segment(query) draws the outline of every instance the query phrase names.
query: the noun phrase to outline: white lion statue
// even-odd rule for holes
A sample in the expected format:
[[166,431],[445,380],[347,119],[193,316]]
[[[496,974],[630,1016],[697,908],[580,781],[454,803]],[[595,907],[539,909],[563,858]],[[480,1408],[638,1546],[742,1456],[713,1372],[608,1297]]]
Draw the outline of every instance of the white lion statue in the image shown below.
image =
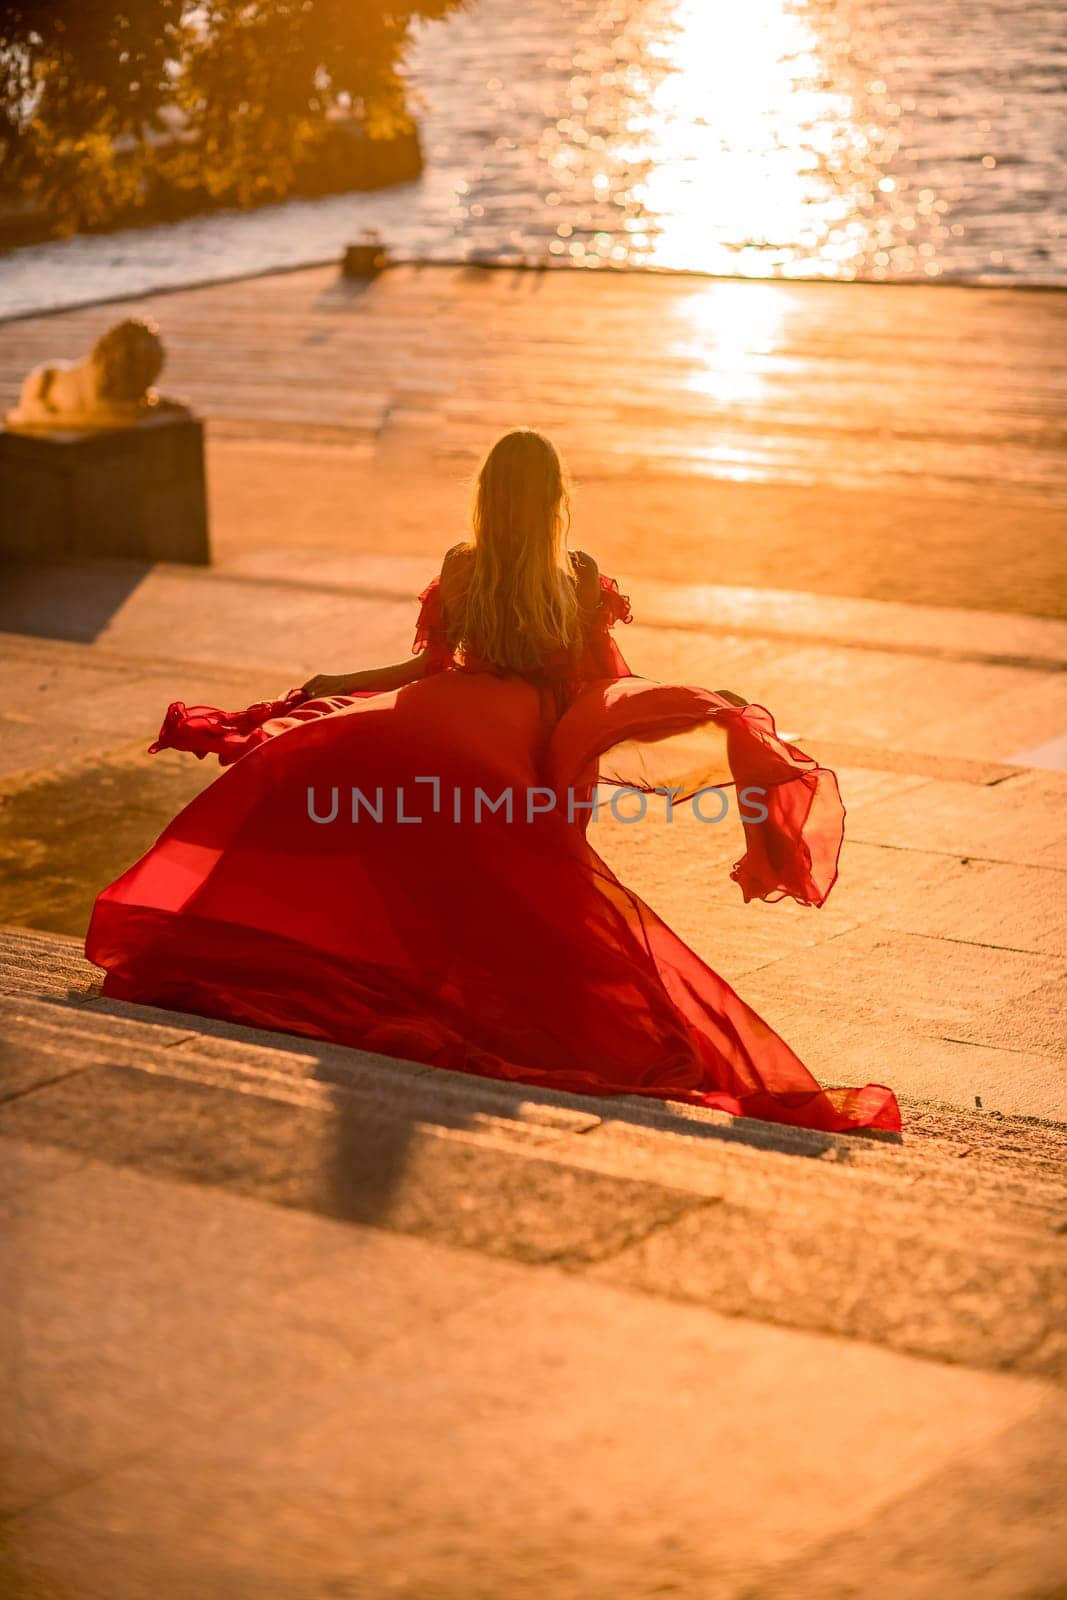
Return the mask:
[[37,367],[25,378],[17,405],[4,419],[9,427],[39,430],[129,427],[163,412],[183,412],[186,407],[160,397],[152,386],[163,368],[165,351],[156,323],[139,318],[120,321],[97,340],[87,357],[79,362],[54,361]]

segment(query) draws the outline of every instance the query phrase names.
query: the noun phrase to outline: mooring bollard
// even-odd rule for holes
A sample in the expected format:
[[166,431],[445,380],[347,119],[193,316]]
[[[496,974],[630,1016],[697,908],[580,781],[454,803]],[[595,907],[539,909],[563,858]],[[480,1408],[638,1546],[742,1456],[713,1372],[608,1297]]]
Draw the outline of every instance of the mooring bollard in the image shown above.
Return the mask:
[[341,264],[342,276],[350,278],[366,278],[375,276],[388,266],[388,256],[386,248],[377,232],[369,229],[361,235],[358,240],[346,248]]

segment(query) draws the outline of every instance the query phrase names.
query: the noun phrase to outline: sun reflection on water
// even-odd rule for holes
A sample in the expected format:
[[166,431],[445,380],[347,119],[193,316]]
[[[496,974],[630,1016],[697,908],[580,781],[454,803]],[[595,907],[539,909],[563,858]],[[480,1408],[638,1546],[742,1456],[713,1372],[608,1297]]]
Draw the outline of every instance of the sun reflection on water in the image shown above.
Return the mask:
[[820,54],[820,43],[805,14],[787,0],[752,0],[730,7],[703,0],[677,0],[671,33],[652,49],[664,70],[644,112],[630,117],[628,160],[651,159],[647,174],[631,191],[651,219],[647,260],[664,267],[685,267],[700,259],[706,271],[764,277],[771,271],[786,272],[798,256],[809,257],[814,246],[838,276],[847,276],[850,262],[862,251],[867,231],[860,208],[871,195],[853,180],[849,194],[840,181],[861,177],[870,160],[869,139],[855,119],[853,96],[828,80]]
[[685,365],[684,387],[725,406],[760,400],[767,387],[784,322],[792,309],[786,298],[793,293],[768,284],[747,288],[742,296],[729,292],[729,285],[710,285],[686,296],[677,305],[685,320],[685,332],[670,352]]
[[554,232],[547,255],[580,266],[651,266],[747,277],[937,277],[949,238],[963,233],[945,215],[964,192],[925,184],[905,144],[916,100],[900,93],[863,58],[855,15],[827,0],[646,0],[590,0],[557,113],[545,124],[535,155],[548,179],[542,203]]

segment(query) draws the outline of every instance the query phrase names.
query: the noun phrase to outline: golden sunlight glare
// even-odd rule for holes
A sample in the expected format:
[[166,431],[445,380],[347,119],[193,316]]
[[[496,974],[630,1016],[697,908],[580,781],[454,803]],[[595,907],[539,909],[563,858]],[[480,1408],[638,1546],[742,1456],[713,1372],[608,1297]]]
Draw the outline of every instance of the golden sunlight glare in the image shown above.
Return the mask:
[[652,161],[633,194],[657,225],[649,237],[648,263],[667,268],[691,267],[696,260],[707,273],[765,276],[769,268],[788,275],[790,263],[821,240],[821,254],[835,266],[835,276],[848,276],[848,261],[860,254],[867,229],[856,198],[841,192],[842,168],[855,186],[865,163],[865,131],[852,123],[852,95],[827,87],[817,39],[808,20],[786,0],[748,0],[744,7],[708,5],[706,0],[678,0],[674,32],[653,46],[664,73],[650,95],[646,112],[629,118],[630,156]]

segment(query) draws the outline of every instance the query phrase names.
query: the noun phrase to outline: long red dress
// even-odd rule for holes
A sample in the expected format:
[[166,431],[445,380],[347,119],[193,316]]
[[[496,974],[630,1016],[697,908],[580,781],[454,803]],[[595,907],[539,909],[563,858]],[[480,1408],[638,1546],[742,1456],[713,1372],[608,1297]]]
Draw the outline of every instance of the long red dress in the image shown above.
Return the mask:
[[[156,745],[216,755],[228,769],[175,818],[145,856],[98,896],[85,945],[89,959],[107,970],[103,992],[120,998],[321,1038],[431,1065],[581,1093],[648,1095],[821,1130],[899,1129],[896,1098],[883,1086],[821,1089],[790,1048],[603,863],[588,841],[589,802],[597,782],[621,784],[630,766],[692,729],[719,730],[737,796],[750,790],[745,853],[731,872],[746,900],[788,897],[818,907],[835,881],[844,815],[834,774],[779,738],[769,712],[755,704],[741,708],[702,688],[654,683],[631,675],[609,631],[631,614],[613,579],[601,578],[600,605],[579,659],[560,657],[536,677],[511,676],[453,650],[446,636],[438,579],[424,591],[414,649],[428,651],[426,676],[396,691],[305,701],[299,693],[237,713],[173,705]],[[653,787],[645,769],[634,786]]]

